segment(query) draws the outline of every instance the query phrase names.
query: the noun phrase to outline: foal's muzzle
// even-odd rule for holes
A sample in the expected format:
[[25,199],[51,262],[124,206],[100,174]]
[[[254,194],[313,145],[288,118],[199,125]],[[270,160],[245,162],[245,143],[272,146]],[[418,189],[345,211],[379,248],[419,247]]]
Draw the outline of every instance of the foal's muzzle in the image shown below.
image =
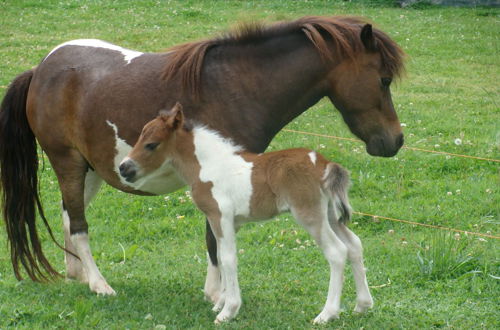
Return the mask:
[[130,182],[134,182],[136,179],[137,171],[135,163],[130,159],[128,159],[120,164],[119,169],[120,174],[126,181]]

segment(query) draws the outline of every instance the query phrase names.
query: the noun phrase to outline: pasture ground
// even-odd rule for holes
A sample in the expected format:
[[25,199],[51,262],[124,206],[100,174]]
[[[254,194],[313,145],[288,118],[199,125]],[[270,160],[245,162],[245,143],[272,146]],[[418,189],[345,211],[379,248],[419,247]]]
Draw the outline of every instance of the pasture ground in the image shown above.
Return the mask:
[[[399,42],[408,54],[408,76],[393,88],[394,103],[405,129],[407,146],[500,159],[500,101],[499,10],[483,8],[446,8],[427,6],[403,9],[390,6],[391,1],[192,1],[32,1],[0,1],[0,97],[16,75],[34,66],[55,46],[64,41],[80,38],[101,38],[129,48],[145,51],[161,51],[174,44],[212,36],[241,21],[291,19],[304,15],[350,14],[368,17]],[[215,316],[202,294],[205,273],[204,220],[183,191],[160,197],[139,197],[125,194],[104,186],[88,212],[93,252],[103,274],[118,293],[116,297],[96,297],[83,285],[61,281],[48,285],[15,280],[6,247],[6,232],[0,229],[0,328],[163,328],[211,328]],[[356,215],[350,226],[363,240],[369,279],[376,308],[364,315],[353,314],[355,295],[351,271],[347,268],[341,317],[325,327],[344,329],[499,328],[499,240],[461,235]],[[500,192],[498,163],[403,150],[391,160],[367,156],[363,144],[281,132],[270,146],[272,150],[301,146],[313,148],[348,168],[352,174],[351,200],[356,211],[485,233],[499,236]],[[243,306],[237,319],[223,328],[313,328],[310,322],[321,310],[326,297],[329,273],[326,261],[305,232],[297,226],[288,214],[270,222],[245,226],[238,235],[239,267]],[[339,136],[353,137],[327,99],[323,100],[291,124],[288,128]],[[46,162],[41,174],[42,195],[47,215],[59,241],[63,241],[59,205],[60,196],[50,163]],[[46,253],[57,269],[64,270],[63,253],[48,240],[45,230],[40,226]]]

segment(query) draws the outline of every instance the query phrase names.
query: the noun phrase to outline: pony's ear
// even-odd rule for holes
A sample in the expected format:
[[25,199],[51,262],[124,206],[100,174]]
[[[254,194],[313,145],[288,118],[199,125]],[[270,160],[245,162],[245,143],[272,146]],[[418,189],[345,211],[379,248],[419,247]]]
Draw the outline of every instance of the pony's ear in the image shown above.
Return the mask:
[[372,52],[377,50],[377,43],[374,37],[371,24],[365,24],[361,30],[360,36],[361,40],[367,51],[371,51]]
[[178,101],[170,111],[161,110],[159,114],[161,118],[169,128],[176,129],[180,127],[183,127],[184,121],[183,107],[182,106]]

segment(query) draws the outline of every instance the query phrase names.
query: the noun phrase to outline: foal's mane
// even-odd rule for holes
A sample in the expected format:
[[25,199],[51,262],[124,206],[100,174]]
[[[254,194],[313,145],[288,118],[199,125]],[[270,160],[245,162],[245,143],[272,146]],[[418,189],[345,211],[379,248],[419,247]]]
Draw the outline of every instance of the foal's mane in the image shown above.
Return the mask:
[[[259,23],[243,24],[219,37],[211,39],[187,43],[175,46],[169,49],[171,53],[164,72],[164,78],[168,80],[179,74],[184,88],[198,96],[202,69],[205,56],[210,48],[225,45],[245,45],[262,42],[274,37],[295,33],[303,33],[312,43],[324,61],[331,62],[337,59],[349,59],[354,61],[356,54],[365,50],[360,37],[361,28],[367,23],[363,18],[340,16],[329,17],[317,16],[306,16],[293,21],[276,23],[271,25],[266,25]],[[377,49],[381,56],[383,68],[392,76],[397,78],[404,70],[404,52],[390,37],[379,29],[373,28],[373,34],[376,41]],[[327,41],[333,42],[334,48],[328,46]]]

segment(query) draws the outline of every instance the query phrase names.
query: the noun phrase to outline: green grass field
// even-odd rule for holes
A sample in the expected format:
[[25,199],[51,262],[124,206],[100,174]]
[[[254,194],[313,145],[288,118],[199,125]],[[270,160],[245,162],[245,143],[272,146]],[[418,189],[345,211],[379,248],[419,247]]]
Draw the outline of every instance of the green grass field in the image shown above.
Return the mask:
[[[484,8],[449,8],[422,6],[406,9],[391,7],[392,1],[98,1],[34,1],[0,1],[0,98],[15,75],[36,65],[54,47],[64,41],[80,38],[100,38],[130,48],[145,51],[161,51],[175,44],[212,36],[242,21],[263,20],[269,22],[309,15],[349,14],[368,17],[397,41],[408,54],[407,76],[393,88],[393,100],[405,129],[406,146],[500,159],[500,54],[499,50],[500,10]],[[105,186],[87,212],[94,256],[103,274],[118,293],[116,297],[96,297],[85,285],[62,281],[48,285],[15,280],[7,248],[5,230],[0,230],[0,328],[170,328],[212,328],[215,316],[202,293],[206,268],[204,240],[205,219],[193,206],[183,191],[161,197],[139,197],[125,194]],[[346,273],[341,317],[324,327],[344,329],[500,328],[500,269],[498,240],[448,232],[355,215],[350,227],[363,239],[368,279],[375,302],[375,308],[363,316],[352,313],[355,302],[354,285],[350,268]],[[348,168],[352,174],[351,202],[356,211],[500,236],[500,183],[498,163],[404,150],[391,160],[367,156],[361,143],[281,132],[272,143],[271,150],[301,146],[313,148]],[[313,327],[310,322],[321,310],[326,297],[329,272],[326,261],[306,233],[296,225],[290,215],[283,215],[269,223],[247,225],[238,233],[239,274],[243,303],[239,316],[223,328],[286,328],[299,329]],[[287,128],[338,136],[353,137],[328,100],[323,100],[291,124]],[[41,174],[42,196],[47,215],[59,241],[63,241],[57,181],[46,161]],[[40,225],[46,255],[59,270],[64,271],[63,254],[48,238]]]

